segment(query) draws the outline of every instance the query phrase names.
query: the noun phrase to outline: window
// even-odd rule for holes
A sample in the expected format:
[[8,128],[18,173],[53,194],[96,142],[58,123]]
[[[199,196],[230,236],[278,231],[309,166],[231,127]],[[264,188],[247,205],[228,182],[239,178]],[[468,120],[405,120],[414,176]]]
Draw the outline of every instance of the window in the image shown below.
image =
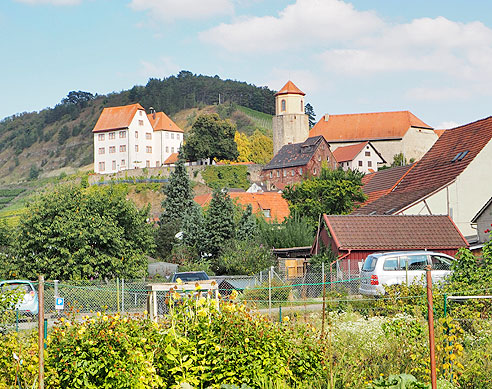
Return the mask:
[[102,172],[105,170],[105,162],[99,162],[99,171]]
[[264,209],[263,211],[264,217],[269,218],[271,217],[271,213],[270,209]]
[[277,178],[281,177],[280,176],[280,171],[278,170],[277,169],[276,174]]
[[150,162],[148,159],[146,162],[146,166],[147,168],[150,167]]
[[100,141],[104,141],[105,137],[105,134],[98,134],[98,140]]
[[169,146],[166,146],[165,149],[166,153],[170,152],[169,151]]
[[105,149],[106,148],[102,147],[98,149],[98,154],[100,155],[105,154]]
[[314,168],[313,173],[313,175],[316,175],[317,174],[317,170],[318,169]]
[[125,166],[126,164],[126,163],[125,159],[122,159],[121,162],[121,166]]
[[363,161],[359,161],[358,164],[359,167],[362,167],[363,165]]
[[397,270],[398,268],[398,259],[395,257],[389,257],[391,258],[386,258],[383,265],[383,270]]
[[116,152],[116,147],[114,146],[110,146],[109,149],[109,153],[111,153],[111,154]]
[[303,112],[304,112],[304,107],[302,99],[300,102],[300,111]]
[[330,158],[331,157],[327,156],[327,162],[330,162]]
[[269,177],[272,178],[273,178],[273,173],[271,170],[269,173]]
[[169,137],[169,133],[167,132],[165,132],[165,138],[168,139]]
[[139,150],[139,145],[135,145],[135,152],[138,152]]
[[156,161],[156,167],[159,167],[160,163],[159,165],[159,161]]
[[109,135],[109,140],[114,140],[115,138],[115,132],[111,132],[107,135]]
[[119,131],[119,136],[120,140],[122,138],[126,138],[126,131]]
[[142,110],[139,110],[139,115],[142,116],[143,114]]
[[283,177],[286,177],[287,175],[287,171],[285,170],[283,170]]
[[180,140],[178,139],[180,139],[180,134],[176,134],[176,139]]
[[291,174],[291,176],[294,176],[295,175],[295,171],[296,170],[292,169]]
[[146,153],[152,153],[152,146],[146,146]]
[[113,160],[112,163],[112,170],[116,170],[117,168],[116,164],[116,160]]
[[171,133],[170,135],[171,139],[174,139],[174,133]]
[[368,161],[367,164],[368,167],[372,167],[372,161]]
[[299,170],[299,174],[302,175],[303,173],[303,171],[302,166]]
[[427,256],[425,255],[411,255],[409,256],[404,256],[400,257],[399,263],[400,265],[400,269],[406,269],[407,264],[408,262],[408,270],[424,270],[428,263],[427,262]]
[[119,147],[119,151],[122,152],[126,152],[126,145],[120,145]]
[[171,147],[171,153],[174,153],[174,147]]
[[370,156],[370,151],[365,151],[365,156]]
[[152,133],[146,133],[146,138],[147,140],[151,140],[152,138]]
[[432,265],[432,270],[450,270],[451,268],[451,263],[449,259],[441,256],[436,255],[432,255],[431,257]]
[[321,162],[321,155],[319,155],[318,158],[318,162]]
[[285,111],[286,109],[286,103],[285,99],[282,99],[281,102],[281,111]]
[[138,120],[138,122],[139,126],[143,126],[144,125],[144,121],[142,120]]
[[135,138],[138,138],[138,131],[135,131]]

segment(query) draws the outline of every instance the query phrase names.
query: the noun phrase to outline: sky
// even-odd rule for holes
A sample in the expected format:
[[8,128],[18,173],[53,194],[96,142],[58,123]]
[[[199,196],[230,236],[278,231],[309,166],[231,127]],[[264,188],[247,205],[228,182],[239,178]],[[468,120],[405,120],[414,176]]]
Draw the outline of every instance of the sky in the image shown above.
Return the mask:
[[492,115],[492,2],[488,0],[345,0],[1,0],[0,5],[0,119],[17,113],[36,111],[56,105],[73,89],[102,94],[130,89],[133,85],[145,85],[149,78],[164,78],[183,70],[242,81],[278,90],[290,79],[307,94],[305,100],[313,106],[318,120],[325,114],[333,114],[409,110],[434,128],[448,128],[467,123]]

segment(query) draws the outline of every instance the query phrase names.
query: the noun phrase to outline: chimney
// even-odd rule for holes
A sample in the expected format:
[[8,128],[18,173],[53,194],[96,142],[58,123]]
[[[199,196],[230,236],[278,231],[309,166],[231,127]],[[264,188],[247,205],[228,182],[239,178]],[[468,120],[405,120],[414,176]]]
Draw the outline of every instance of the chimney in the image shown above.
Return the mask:
[[152,107],[149,108],[151,114],[153,115],[153,116],[154,121],[156,117],[156,113],[154,108]]
[[329,119],[329,114],[325,114],[324,116],[324,120],[327,122]]

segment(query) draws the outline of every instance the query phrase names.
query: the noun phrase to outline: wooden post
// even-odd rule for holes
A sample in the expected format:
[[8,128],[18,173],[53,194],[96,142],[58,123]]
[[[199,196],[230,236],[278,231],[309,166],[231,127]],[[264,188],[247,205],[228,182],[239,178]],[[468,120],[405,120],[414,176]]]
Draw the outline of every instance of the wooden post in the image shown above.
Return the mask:
[[325,310],[326,290],[326,277],[324,269],[324,261],[322,264],[322,275],[323,287],[322,292],[323,296],[322,305],[322,325],[321,336],[323,340],[324,338],[325,316]]
[[44,389],[44,276],[39,274],[38,281],[38,299],[39,303],[38,322],[38,343],[39,361],[38,384],[38,389]]
[[427,265],[426,268],[427,291],[428,313],[429,342],[430,354],[431,381],[432,389],[436,389],[437,387],[436,365],[435,354],[435,348],[434,325],[433,311],[432,288],[431,269],[431,265]]

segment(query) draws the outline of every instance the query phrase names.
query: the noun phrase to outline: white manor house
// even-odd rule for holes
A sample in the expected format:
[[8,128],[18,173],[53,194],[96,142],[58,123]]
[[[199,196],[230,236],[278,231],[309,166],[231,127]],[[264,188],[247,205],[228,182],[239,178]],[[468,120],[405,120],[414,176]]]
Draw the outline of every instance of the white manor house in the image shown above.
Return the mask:
[[94,172],[101,174],[113,173],[123,170],[148,167],[158,167],[175,159],[183,140],[183,131],[163,112],[156,112],[151,108],[151,113],[147,114],[144,108],[139,104],[132,105],[104,108],[93,130],[94,138]]

